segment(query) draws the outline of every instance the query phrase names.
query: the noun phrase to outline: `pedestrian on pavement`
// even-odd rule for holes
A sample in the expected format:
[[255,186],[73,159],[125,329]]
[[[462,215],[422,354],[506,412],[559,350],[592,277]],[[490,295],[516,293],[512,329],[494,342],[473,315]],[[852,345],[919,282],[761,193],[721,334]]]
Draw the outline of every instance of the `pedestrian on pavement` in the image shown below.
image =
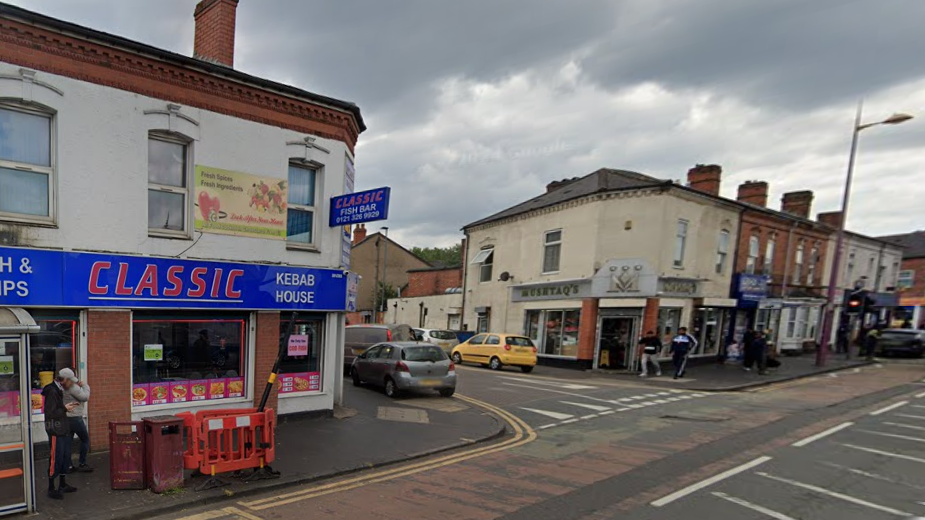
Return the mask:
[[671,345],[671,350],[673,363],[675,370],[674,379],[683,378],[686,368],[687,362],[690,352],[696,349],[698,344],[697,340],[688,334],[686,326],[678,329],[679,334],[673,338]]
[[656,376],[659,377],[662,375],[660,366],[657,360],[658,355],[662,348],[662,343],[654,331],[648,331],[644,337],[640,340],[639,344],[642,349],[641,357],[641,370],[640,377],[647,377],[648,373],[648,366],[650,362],[655,368]]
[[[65,476],[69,465],[70,457],[71,432],[69,426],[68,411],[74,408],[76,404],[64,405],[64,394],[74,383],[75,378],[66,378],[59,373],[52,382],[43,388],[42,393],[44,404],[43,408],[45,429],[49,439],[50,449],[48,492],[49,499],[63,500],[63,494],[77,492],[76,488],[67,484]],[[55,478],[59,479],[59,486],[55,485]]]
[[753,328],[749,328],[743,335],[743,346],[744,352],[743,369],[746,371],[751,371],[756,361],[755,354],[755,346],[756,332]]
[[762,331],[756,331],[754,335],[753,346],[753,352],[754,360],[757,364],[758,371],[759,375],[767,375],[768,342],[766,333]]
[[78,464],[74,465],[72,460],[68,460],[68,473],[79,472],[88,473],[94,471],[87,463],[87,458],[90,446],[90,438],[86,423],[83,418],[84,410],[84,403],[88,402],[90,395],[90,386],[77,378],[73,370],[68,367],[60,371],[60,376],[74,383],[64,392],[64,405],[75,404],[67,413],[69,425],[72,436],[76,434],[81,443],[79,453]]
[[880,333],[878,329],[874,327],[872,327],[867,334],[864,340],[864,354],[868,361],[873,361],[875,356],[880,337]]

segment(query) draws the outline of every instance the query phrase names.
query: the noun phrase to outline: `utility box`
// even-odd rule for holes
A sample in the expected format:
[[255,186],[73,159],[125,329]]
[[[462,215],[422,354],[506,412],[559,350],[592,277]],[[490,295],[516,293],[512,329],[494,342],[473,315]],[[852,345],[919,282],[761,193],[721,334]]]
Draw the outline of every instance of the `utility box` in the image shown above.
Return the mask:
[[145,449],[145,477],[147,484],[151,490],[157,493],[162,493],[171,489],[182,487],[184,483],[183,462],[184,449],[183,444],[183,419],[175,416],[159,416],[144,419]]
[[145,471],[145,443],[144,426],[142,422],[109,422],[110,471],[111,489],[116,490],[146,490]]

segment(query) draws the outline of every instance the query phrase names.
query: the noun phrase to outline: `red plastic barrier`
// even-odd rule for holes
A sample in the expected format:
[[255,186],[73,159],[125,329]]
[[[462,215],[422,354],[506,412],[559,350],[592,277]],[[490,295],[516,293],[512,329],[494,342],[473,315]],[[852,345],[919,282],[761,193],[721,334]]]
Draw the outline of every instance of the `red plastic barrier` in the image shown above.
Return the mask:
[[275,414],[271,408],[259,413],[256,408],[229,409],[200,411],[195,414],[187,412],[177,415],[183,419],[186,447],[184,458],[184,467],[188,469],[198,469],[204,474],[215,474],[262,467],[275,460]]

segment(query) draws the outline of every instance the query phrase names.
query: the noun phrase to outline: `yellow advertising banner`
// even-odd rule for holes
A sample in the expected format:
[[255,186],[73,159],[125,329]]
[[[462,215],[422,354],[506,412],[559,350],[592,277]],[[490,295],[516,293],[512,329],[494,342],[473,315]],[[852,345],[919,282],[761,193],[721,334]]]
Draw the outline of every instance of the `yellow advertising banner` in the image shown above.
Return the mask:
[[286,238],[288,180],[272,179],[200,165],[195,165],[194,190],[196,203],[195,228],[203,232],[282,240]]

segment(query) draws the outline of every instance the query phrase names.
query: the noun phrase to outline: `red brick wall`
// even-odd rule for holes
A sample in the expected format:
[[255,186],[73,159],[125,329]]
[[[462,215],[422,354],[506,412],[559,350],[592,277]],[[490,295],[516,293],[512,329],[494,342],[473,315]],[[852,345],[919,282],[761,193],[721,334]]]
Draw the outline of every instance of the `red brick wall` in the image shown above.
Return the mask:
[[[258,406],[263,394],[269,376],[278,355],[280,338],[280,312],[259,312],[257,316],[255,356],[255,372],[253,376],[255,393],[254,398],[254,406]],[[280,383],[277,383],[271,392],[266,407],[278,410],[277,405],[278,401],[277,394]]]
[[914,287],[903,290],[901,294],[902,298],[925,298],[925,258],[916,258],[912,259],[903,259],[901,270],[914,270]]
[[88,381],[93,393],[88,409],[91,444],[92,449],[108,449],[108,423],[112,421],[131,421],[131,313],[127,311],[89,311],[87,319],[88,338],[87,343]]
[[437,295],[444,294],[447,289],[462,287],[462,267],[454,269],[416,272],[408,272],[408,287],[401,297],[415,297]]
[[579,337],[577,358],[580,360],[593,360],[597,333],[597,326],[600,300],[597,298],[585,298],[582,303],[579,326]]
[[196,6],[195,17],[196,23],[195,32],[194,51],[197,56],[216,61],[229,66],[233,66],[237,0],[204,0]]

